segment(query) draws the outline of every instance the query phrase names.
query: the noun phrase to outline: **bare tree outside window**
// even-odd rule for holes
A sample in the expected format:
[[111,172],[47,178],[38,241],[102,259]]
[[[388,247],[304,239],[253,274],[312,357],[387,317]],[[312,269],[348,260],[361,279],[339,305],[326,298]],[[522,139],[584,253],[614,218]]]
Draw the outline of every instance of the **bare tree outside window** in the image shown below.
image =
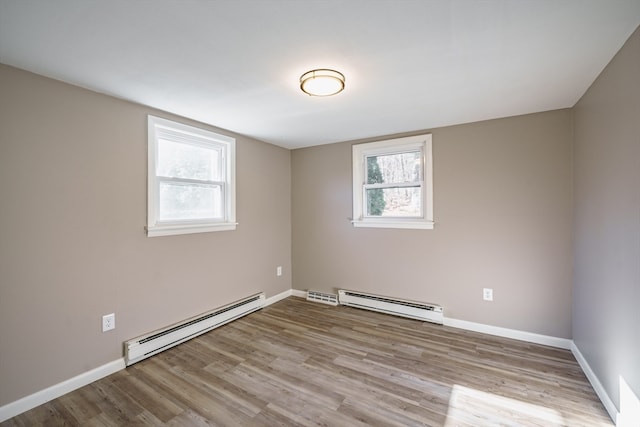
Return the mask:
[[[412,151],[411,152],[397,153],[367,157],[367,203],[367,214],[371,216],[396,217],[417,217],[421,215],[421,203],[422,199],[421,186],[421,151]],[[370,184],[385,184],[377,186]]]
[[433,229],[433,179],[432,138],[431,133],[406,137],[356,144],[352,145],[353,205],[353,215],[351,222],[354,227],[420,229]]

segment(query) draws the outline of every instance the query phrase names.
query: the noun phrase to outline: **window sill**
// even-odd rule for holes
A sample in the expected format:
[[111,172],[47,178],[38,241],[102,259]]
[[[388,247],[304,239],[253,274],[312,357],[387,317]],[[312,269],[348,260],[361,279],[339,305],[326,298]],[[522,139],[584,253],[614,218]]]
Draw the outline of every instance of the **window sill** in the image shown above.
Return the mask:
[[383,228],[406,229],[434,229],[434,221],[414,220],[353,220],[352,223],[354,227],[363,228]]
[[210,224],[180,224],[148,226],[146,228],[148,238],[149,237],[153,237],[173,235],[188,234],[235,230],[238,223],[212,223]]

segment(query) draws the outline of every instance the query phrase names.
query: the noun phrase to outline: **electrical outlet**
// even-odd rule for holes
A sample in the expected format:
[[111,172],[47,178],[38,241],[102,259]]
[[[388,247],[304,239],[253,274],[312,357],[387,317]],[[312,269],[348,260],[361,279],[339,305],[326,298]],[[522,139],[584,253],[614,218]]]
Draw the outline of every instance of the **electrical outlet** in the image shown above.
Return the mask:
[[489,288],[483,288],[483,299],[486,301],[493,301],[493,289]]
[[282,266],[278,266],[276,270],[276,275],[278,276],[282,276]]
[[115,329],[115,313],[113,313],[102,316],[102,332],[105,332],[110,330]]

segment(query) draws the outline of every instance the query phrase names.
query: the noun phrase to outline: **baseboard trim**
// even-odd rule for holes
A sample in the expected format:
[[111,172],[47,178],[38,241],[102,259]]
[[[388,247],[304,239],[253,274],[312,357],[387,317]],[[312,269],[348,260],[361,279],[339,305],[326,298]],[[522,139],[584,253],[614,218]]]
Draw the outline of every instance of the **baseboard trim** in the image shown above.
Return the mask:
[[[124,357],[81,374],[57,384],[0,407],[0,422],[2,422],[63,395],[100,379],[125,368]],[[287,290],[264,300],[265,302],[265,307],[288,297],[292,295],[292,290]]]
[[292,290],[290,289],[285,291],[265,299],[265,302],[264,307],[268,306],[292,295]]
[[[595,374],[578,348],[572,340],[488,325],[444,317],[444,325],[446,326],[529,342],[570,350],[576,359],[605,407],[611,419],[615,421],[618,415],[617,409]],[[40,391],[0,407],[0,423],[72,391],[126,368],[124,358],[120,358]],[[291,296],[302,298],[306,298],[307,292],[294,289],[290,289],[265,299],[265,307]]]
[[585,358],[573,340],[570,349],[592,386],[604,406],[610,417],[615,423],[618,416],[618,410],[594,372],[593,371]]
[[22,413],[63,395],[121,370],[125,368],[125,363],[124,358],[120,358],[91,370],[78,375],[69,379],[0,407],[0,423]]
[[[573,340],[506,328],[472,322],[444,317],[444,326],[452,327],[497,336],[559,348],[571,351],[584,372],[609,415],[615,423],[618,416],[618,412],[613,402],[577,347]],[[293,289],[291,295],[302,298],[306,298],[306,291],[301,291]]]
[[570,350],[576,359],[613,422],[615,423],[619,416],[618,410],[573,340],[538,334],[472,322],[448,318],[444,317],[444,325],[457,328],[508,338]]
[[304,291],[293,289],[291,295],[300,298],[306,298],[307,296],[307,291]]
[[[444,317],[444,326],[446,326],[483,333],[491,335],[514,339],[569,350],[572,348],[572,340],[517,330],[494,326],[467,321]],[[292,289],[290,295],[302,298],[307,298],[307,291]]]
[[494,326],[467,321],[444,317],[444,325],[447,326],[462,329],[508,338],[565,349],[570,350],[572,345],[572,340],[517,330]]

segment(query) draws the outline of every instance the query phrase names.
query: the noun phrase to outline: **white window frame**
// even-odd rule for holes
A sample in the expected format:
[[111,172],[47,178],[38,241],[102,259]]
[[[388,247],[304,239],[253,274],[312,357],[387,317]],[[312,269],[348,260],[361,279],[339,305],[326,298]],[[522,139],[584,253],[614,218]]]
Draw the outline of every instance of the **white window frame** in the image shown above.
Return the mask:
[[[352,145],[353,179],[353,214],[352,223],[354,227],[391,228],[410,229],[434,229],[433,210],[433,171],[432,148],[432,134],[413,136],[379,141]],[[372,155],[387,155],[417,150],[421,150],[422,154],[422,215],[418,217],[374,217],[366,215],[366,175],[367,171],[366,158]]]
[[[151,237],[220,231],[235,230],[237,225],[236,220],[235,169],[235,139],[231,137],[157,117],[148,115],[148,156],[147,209],[147,236]],[[168,178],[157,176],[158,142],[160,138],[218,150],[222,152],[224,171],[223,182],[215,182],[223,187],[223,220],[182,220],[160,221],[159,195],[160,181]]]

